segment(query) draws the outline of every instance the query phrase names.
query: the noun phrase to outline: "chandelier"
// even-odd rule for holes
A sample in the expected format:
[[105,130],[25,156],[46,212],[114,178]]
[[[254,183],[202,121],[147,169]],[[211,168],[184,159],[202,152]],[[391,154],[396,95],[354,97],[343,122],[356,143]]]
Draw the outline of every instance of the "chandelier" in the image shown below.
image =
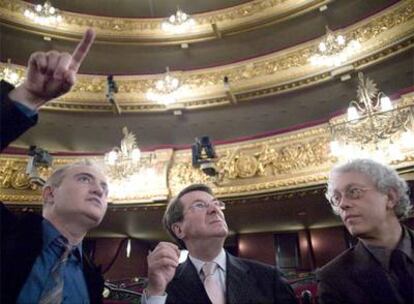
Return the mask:
[[177,34],[181,34],[189,32],[195,25],[195,20],[190,16],[181,10],[177,8],[177,12],[169,17],[169,18],[162,22],[161,26],[162,30],[166,31],[167,32]]
[[1,69],[0,70],[0,79],[3,79],[8,82],[16,86],[22,83],[24,78],[16,69],[12,67],[11,61],[9,58],[7,61],[7,65]]
[[146,96],[148,99],[153,101],[167,105],[170,104],[175,103],[180,96],[180,92],[181,86],[179,79],[171,75],[168,66],[166,72],[163,78],[155,82],[155,87],[147,91]]
[[314,65],[336,66],[340,66],[344,62],[350,58],[352,54],[356,52],[361,46],[357,40],[353,40],[347,41],[344,35],[340,34],[335,35],[326,25],[326,35],[319,44],[318,47],[317,53],[310,57],[309,61]]
[[368,77],[364,77],[363,73],[359,72],[358,77],[359,83],[357,91],[357,101],[351,101],[348,109],[346,118],[338,119],[333,119],[329,122],[332,139],[330,144],[331,154],[341,160],[346,160],[352,158],[372,158],[384,162],[390,162],[404,159],[404,153],[414,149],[414,104],[402,105],[394,107],[390,99],[382,92],[378,90],[376,83]]
[[104,160],[106,165],[108,169],[108,174],[110,178],[117,180],[125,179],[134,174],[138,172],[140,168],[139,164],[141,155],[140,149],[139,149],[137,144],[135,135],[128,131],[127,127],[123,127],[122,131],[124,136],[121,142],[120,147],[115,147],[109,152],[105,154]]
[[46,2],[42,5],[38,4],[33,8],[35,9],[26,9],[24,12],[24,16],[30,19],[36,23],[43,25],[56,25],[62,21],[62,17],[59,13],[59,10],[52,6],[50,2],[48,1],[44,1]]

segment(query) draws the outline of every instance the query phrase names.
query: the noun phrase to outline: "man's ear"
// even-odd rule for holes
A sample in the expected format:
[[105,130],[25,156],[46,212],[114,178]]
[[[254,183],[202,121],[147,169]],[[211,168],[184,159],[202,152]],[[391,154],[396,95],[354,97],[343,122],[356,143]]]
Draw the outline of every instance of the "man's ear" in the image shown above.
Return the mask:
[[48,185],[43,188],[42,195],[43,200],[44,204],[53,204],[54,200],[54,188],[52,186]]
[[387,197],[388,197],[387,207],[392,208],[390,209],[394,208],[398,201],[399,197],[396,190],[392,188],[388,191]]
[[185,235],[181,227],[181,223],[177,222],[177,223],[172,224],[171,228],[174,233],[175,236],[180,239],[184,239],[183,238]]

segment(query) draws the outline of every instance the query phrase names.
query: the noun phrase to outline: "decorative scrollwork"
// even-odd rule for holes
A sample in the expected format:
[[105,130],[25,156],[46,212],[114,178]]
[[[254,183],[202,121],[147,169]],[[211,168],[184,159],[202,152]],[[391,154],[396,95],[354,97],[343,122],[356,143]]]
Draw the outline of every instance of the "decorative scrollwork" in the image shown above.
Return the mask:
[[[23,190],[37,190],[38,186],[30,183],[29,176],[25,172],[26,163],[22,162],[18,162],[10,160],[0,163],[0,188],[8,189]],[[45,172],[40,172],[43,174]]]

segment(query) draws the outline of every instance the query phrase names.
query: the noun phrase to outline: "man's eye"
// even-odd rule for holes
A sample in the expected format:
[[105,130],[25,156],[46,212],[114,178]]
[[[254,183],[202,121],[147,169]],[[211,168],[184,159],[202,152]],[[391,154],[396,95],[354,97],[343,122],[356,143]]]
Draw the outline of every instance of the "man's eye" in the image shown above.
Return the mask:
[[78,181],[79,179],[79,181],[87,183],[90,182],[91,179],[89,177],[85,176],[80,176],[82,177],[79,177]]
[[200,208],[198,209],[204,208],[204,203],[200,202],[197,202],[199,203],[195,203],[193,206],[196,208]]
[[361,189],[357,188],[352,188],[350,189],[349,190],[349,194],[354,197],[357,196],[359,196],[361,192]]

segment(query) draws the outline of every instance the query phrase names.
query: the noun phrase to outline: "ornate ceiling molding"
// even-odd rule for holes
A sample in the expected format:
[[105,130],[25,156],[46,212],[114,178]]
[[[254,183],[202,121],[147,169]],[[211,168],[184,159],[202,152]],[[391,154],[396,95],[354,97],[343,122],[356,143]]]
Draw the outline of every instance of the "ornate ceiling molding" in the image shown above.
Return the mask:
[[[146,173],[147,168],[139,172],[140,177],[129,186],[128,182],[121,184],[117,195],[113,194],[110,199],[114,205],[153,206],[158,206],[165,203],[168,198],[176,194],[183,188],[192,183],[209,183],[219,197],[228,199],[263,196],[270,193],[274,196],[282,198],[289,196],[294,192],[302,192],[318,188],[326,182],[328,172],[337,160],[330,154],[329,145],[331,138],[328,123],[324,123],[316,126],[252,140],[220,145],[216,145],[218,177],[214,179],[206,175],[200,170],[192,167],[191,149],[180,150],[164,149],[144,153],[144,158],[152,154],[151,158],[155,160],[150,166],[153,170],[150,179]],[[0,155],[0,200],[26,204],[30,202],[40,202],[41,198],[39,189],[31,186],[25,171],[27,157],[12,155]],[[413,171],[414,167],[414,149],[404,151],[404,157],[391,163],[395,168]],[[87,157],[81,155],[77,157],[54,157],[54,169],[58,166],[88,158],[98,163],[103,163],[103,155]],[[414,94],[410,93],[402,96],[397,102],[399,106],[414,106]],[[43,178],[47,178],[51,173],[51,169],[38,172]],[[111,189],[114,181],[109,180],[110,192],[115,193]]]
[[17,26],[42,35],[50,35],[55,37],[71,39],[81,36],[89,26],[97,30],[97,39],[101,41],[137,43],[144,44],[173,44],[186,43],[216,38],[216,34],[212,26],[214,23],[222,34],[230,34],[234,32],[240,32],[288,19],[331,2],[331,0],[255,0],[241,5],[205,13],[192,15],[197,24],[190,33],[177,35],[165,33],[160,27],[165,18],[121,18],[105,17],[73,13],[65,11],[60,11],[64,21],[57,27],[53,26],[41,26],[23,17],[23,13],[25,9],[33,7],[33,5],[20,0],[0,0],[0,15],[3,22]]
[[[347,39],[357,39],[361,44],[361,50],[352,57],[340,68],[328,68],[311,66],[308,59],[314,54],[320,39],[312,41],[284,50],[264,56],[245,61],[223,66],[205,69],[188,71],[173,71],[173,75],[180,78],[182,83],[187,87],[187,92],[174,108],[195,109],[216,106],[230,105],[230,101],[226,95],[223,84],[223,79],[226,75],[229,79],[233,93],[239,103],[270,95],[282,93],[321,83],[333,79],[345,65],[347,72],[356,71],[400,53],[414,46],[414,2],[406,0],[400,2],[370,18],[344,29],[343,33]],[[86,111],[112,111],[111,105],[105,99],[106,83],[106,76],[79,75],[77,83],[71,92],[44,107],[49,110]],[[159,112],[172,110],[167,106],[146,100],[145,94],[162,75],[116,76],[119,92],[116,96],[117,101],[124,112]],[[19,73],[24,75],[24,67],[16,67]],[[0,64],[0,71],[5,68],[6,64]]]

